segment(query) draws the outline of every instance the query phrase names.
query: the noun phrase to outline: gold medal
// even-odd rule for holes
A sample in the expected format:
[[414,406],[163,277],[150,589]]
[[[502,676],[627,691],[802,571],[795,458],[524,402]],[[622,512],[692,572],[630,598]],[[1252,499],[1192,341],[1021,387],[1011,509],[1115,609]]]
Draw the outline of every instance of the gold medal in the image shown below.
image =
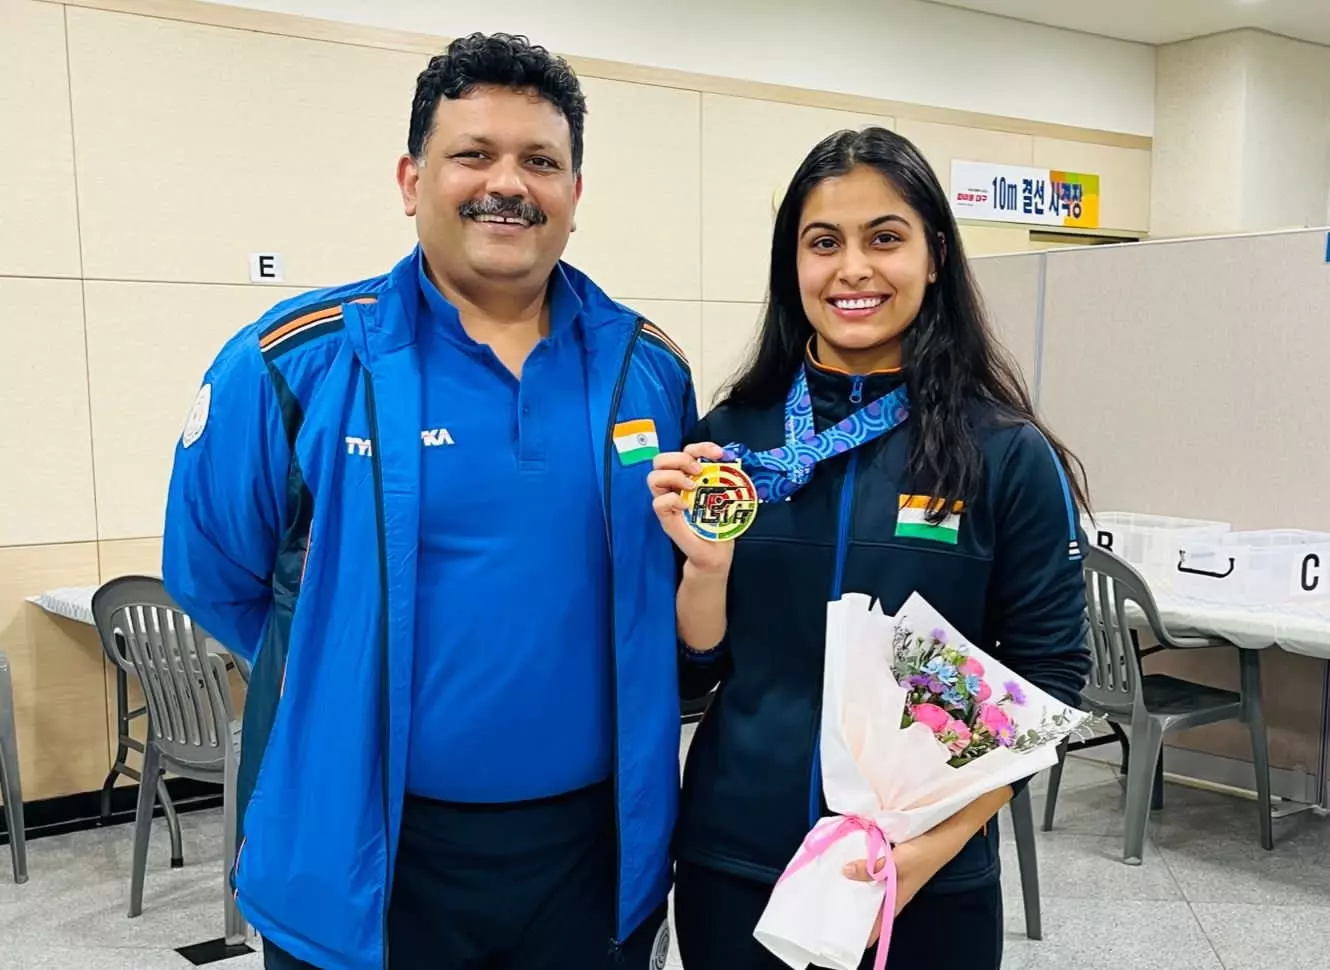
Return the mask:
[[754,521],[759,503],[756,488],[751,480],[737,463],[704,463],[700,474],[694,478],[694,487],[682,494],[685,505],[684,520],[698,536],[709,541],[720,542],[731,541],[739,537]]

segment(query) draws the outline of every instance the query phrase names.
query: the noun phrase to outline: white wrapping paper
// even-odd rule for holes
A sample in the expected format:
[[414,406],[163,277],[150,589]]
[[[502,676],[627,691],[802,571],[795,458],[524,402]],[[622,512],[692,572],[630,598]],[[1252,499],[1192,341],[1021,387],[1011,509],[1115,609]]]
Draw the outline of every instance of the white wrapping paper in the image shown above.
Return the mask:
[[[875,822],[891,845],[906,842],[930,830],[988,792],[1033,775],[1055,763],[1057,743],[1086,723],[1088,716],[1049,697],[990,656],[967,643],[921,596],[913,595],[894,618],[870,607],[870,598],[855,593],[829,605],[822,716],[821,755],[824,794],[834,816],[821,820],[810,835],[811,843],[849,815]],[[868,836],[855,828],[817,854],[800,849],[775,890],[753,934],[766,948],[795,970],[812,965],[840,970],[855,970],[862,959],[874,923],[884,904],[884,884],[853,881],[842,874],[844,863],[867,858]],[[1018,738],[1032,730],[1040,731],[1040,742],[1027,740],[1028,751],[1000,747],[958,768],[950,765],[952,754],[923,723],[900,727],[907,694],[892,669],[898,628],[923,633],[940,630],[949,644],[959,645],[984,667],[983,680],[997,692],[1012,682],[1019,687],[1024,703],[1005,705]]]

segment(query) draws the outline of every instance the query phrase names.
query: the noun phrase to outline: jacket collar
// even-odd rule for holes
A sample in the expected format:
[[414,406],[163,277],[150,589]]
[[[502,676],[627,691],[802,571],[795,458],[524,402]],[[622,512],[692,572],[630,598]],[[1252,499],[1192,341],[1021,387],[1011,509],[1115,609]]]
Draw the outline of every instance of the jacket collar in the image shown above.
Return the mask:
[[804,369],[813,407],[815,426],[820,431],[846,418],[867,404],[896,390],[906,380],[902,369],[872,371],[862,375],[855,375],[817,361],[812,338],[805,351]]
[[[377,359],[415,343],[421,316],[420,282],[423,255],[418,245],[387,274],[377,306],[360,304],[344,307],[344,318],[353,347],[371,367]],[[580,308],[579,323],[588,342],[600,338],[616,343],[630,331],[637,317],[633,312],[613,300],[585,274],[561,260],[553,271],[559,275],[560,298],[575,302]]]

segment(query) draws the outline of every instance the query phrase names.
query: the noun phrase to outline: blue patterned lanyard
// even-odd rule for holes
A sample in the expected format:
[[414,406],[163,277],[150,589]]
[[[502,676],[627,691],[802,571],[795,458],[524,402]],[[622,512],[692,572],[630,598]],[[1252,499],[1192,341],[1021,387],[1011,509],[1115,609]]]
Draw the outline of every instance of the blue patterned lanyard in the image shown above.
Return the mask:
[[784,501],[810,481],[817,462],[848,452],[889,432],[907,419],[909,412],[906,388],[903,384],[892,392],[863,406],[848,417],[819,433],[815,428],[812,403],[804,368],[800,367],[788,393],[785,406],[785,445],[757,453],[742,444],[734,443],[725,446],[729,456],[738,461],[753,482],[761,502]]

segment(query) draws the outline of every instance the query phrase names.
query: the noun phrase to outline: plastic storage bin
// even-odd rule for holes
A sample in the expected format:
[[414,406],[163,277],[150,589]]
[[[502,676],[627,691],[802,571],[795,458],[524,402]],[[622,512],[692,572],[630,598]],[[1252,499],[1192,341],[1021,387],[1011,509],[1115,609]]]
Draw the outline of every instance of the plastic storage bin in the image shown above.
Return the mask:
[[1142,572],[1154,587],[1171,589],[1183,547],[1217,543],[1232,528],[1228,523],[1188,518],[1127,512],[1103,512],[1091,518],[1083,516],[1082,523],[1090,542],[1115,553]]
[[1279,604],[1291,601],[1330,597],[1330,533],[1284,529],[1230,532],[1216,541],[1196,541],[1185,544],[1181,552],[1173,587],[1177,593],[1207,600],[1251,604]]

